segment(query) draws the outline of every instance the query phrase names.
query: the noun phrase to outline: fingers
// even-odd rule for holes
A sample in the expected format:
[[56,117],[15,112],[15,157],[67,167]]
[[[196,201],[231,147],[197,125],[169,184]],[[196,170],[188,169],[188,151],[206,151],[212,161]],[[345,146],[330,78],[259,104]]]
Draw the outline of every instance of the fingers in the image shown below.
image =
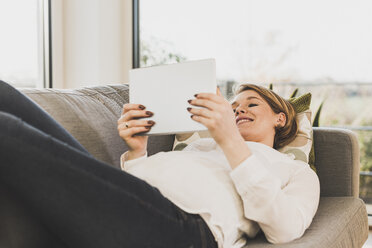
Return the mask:
[[208,99],[204,99],[200,98],[201,99],[195,98],[197,99],[189,100],[188,101],[190,105],[191,105],[203,107],[212,110],[218,108],[218,103],[212,101]]
[[222,95],[218,95],[213,93],[198,93],[200,94],[195,94],[196,99],[206,99],[212,101],[216,103],[224,103],[222,102],[226,101]]
[[155,122],[151,120],[140,120],[140,118],[150,117],[155,115],[150,111],[145,110],[146,107],[140,104],[133,104],[127,103],[129,104],[124,104],[122,114],[117,123],[117,128],[121,137],[125,139],[130,137],[135,134],[149,131]]
[[151,120],[130,120],[132,121],[124,122],[118,125],[118,129],[119,133],[120,136],[125,139],[134,135],[134,134],[146,132],[150,130],[153,125],[155,125],[155,122]]
[[128,103],[123,105],[122,115],[131,110],[144,110],[146,107],[144,105],[138,104],[132,104]]
[[191,114],[204,117],[205,118],[212,118],[213,116],[213,112],[211,110],[203,108],[189,108],[191,107],[187,108],[187,109]]
[[193,120],[202,124],[210,130],[214,130],[212,129],[216,127],[214,119],[207,118],[202,116],[195,115],[191,115],[191,119],[193,119]]
[[122,123],[127,122],[131,120],[141,118],[150,117],[154,115],[151,111],[143,110],[129,110],[123,114],[119,119],[118,121],[118,125]]
[[219,89],[217,88],[218,95],[211,93],[202,93],[195,95],[196,99],[190,100],[188,101],[190,105],[202,107],[203,108],[186,108],[192,114],[191,118],[196,121],[199,122],[205,126],[210,130],[215,128],[218,123],[222,123],[232,116],[233,116],[233,112],[230,104],[224,97],[220,95]]
[[125,140],[129,137],[131,137],[136,134],[140,133],[147,132],[151,129],[151,127],[147,127],[141,126],[143,127],[137,127],[127,128],[119,130],[119,135]]
[[127,129],[135,127],[151,127],[156,124],[155,123],[155,122],[151,120],[131,120],[129,121],[120,123],[118,126],[118,129]]

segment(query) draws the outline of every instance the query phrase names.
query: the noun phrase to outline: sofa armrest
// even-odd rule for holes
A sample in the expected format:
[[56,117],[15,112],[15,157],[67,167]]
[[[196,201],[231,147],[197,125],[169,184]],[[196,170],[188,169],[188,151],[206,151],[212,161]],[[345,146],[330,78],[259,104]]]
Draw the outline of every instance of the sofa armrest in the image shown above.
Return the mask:
[[366,209],[364,202],[360,199],[357,199],[353,197],[321,197],[316,215],[314,217],[313,221],[302,237],[291,242],[280,244],[274,246],[268,242],[263,233],[261,231],[255,239],[248,239],[247,245],[243,248],[248,248],[252,247],[257,248],[269,248],[273,247],[284,248],[311,248],[315,247],[320,248],[338,248],[353,247],[358,248],[362,247],[368,237],[368,221]]
[[356,134],[349,130],[336,128],[314,128],[315,165],[317,169],[317,173],[320,181],[320,190],[321,196],[352,196],[358,198],[359,196],[359,173],[360,169],[359,160],[359,148]]

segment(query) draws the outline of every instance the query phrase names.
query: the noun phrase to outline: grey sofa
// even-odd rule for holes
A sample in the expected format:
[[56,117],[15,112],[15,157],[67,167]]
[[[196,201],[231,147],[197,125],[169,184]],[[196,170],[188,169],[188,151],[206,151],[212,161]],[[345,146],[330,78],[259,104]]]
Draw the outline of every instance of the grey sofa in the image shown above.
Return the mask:
[[[311,225],[301,238],[289,243],[277,245],[273,245],[267,242],[262,232],[255,238],[248,240],[247,247],[279,247],[283,248],[298,247],[334,248],[339,247],[349,248],[354,247],[362,247],[368,236],[368,223],[366,209],[363,201],[358,198],[359,186],[359,150],[355,135],[351,131],[340,129],[314,128],[314,138],[317,173],[320,179],[321,193],[320,205]],[[40,105],[67,129],[90,152],[97,158],[114,167],[119,167],[119,157],[127,148],[125,144],[117,134],[116,122],[121,112],[122,105],[128,101],[128,84],[91,87],[73,90],[29,89],[20,89]],[[66,247],[44,227],[35,216],[22,206],[22,199],[18,199],[5,189],[0,188],[0,248],[5,247]],[[163,136],[149,137],[149,155],[162,151],[172,150],[174,135]]]

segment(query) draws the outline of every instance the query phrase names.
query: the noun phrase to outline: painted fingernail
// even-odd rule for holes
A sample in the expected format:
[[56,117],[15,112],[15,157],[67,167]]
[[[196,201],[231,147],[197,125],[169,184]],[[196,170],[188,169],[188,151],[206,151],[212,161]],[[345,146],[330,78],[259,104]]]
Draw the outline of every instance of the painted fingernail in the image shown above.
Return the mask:
[[191,115],[190,118],[193,118],[194,115]]
[[192,100],[188,100],[188,103],[191,103]]
[[146,109],[145,108],[145,106],[141,105],[137,106],[142,110]]
[[199,95],[197,94],[193,95],[196,97]]
[[145,129],[149,130],[150,128],[151,130],[151,126],[146,126]]
[[190,111],[191,109],[191,107],[188,107],[187,110]]
[[154,125],[155,123],[155,122],[151,120],[150,119],[147,123],[151,125]]
[[146,111],[146,115],[152,115],[154,114],[150,111]]

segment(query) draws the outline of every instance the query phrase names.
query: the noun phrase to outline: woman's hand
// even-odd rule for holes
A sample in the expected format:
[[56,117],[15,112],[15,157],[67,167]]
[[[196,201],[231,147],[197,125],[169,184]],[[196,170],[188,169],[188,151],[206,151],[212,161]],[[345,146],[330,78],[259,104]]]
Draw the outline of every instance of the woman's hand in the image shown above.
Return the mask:
[[188,108],[188,111],[192,114],[191,118],[207,127],[211,135],[219,145],[223,144],[233,137],[241,136],[235,122],[235,115],[232,108],[230,103],[222,96],[218,88],[217,89],[217,94],[209,93],[201,93],[195,95],[196,99],[189,101],[191,105],[203,107],[204,108]]
[[239,131],[237,127],[233,110],[230,103],[225,99],[223,97],[218,88],[217,94],[209,93],[202,93],[195,95],[196,99],[188,100],[191,105],[203,107],[204,108],[188,108],[188,111],[192,114],[191,118],[207,127],[211,135],[224,152],[230,164],[233,169],[252,154],[251,153]]
[[155,123],[154,121],[148,120],[142,120],[138,118],[151,117],[153,113],[145,110],[145,106],[137,104],[124,104],[122,114],[117,123],[117,126],[120,137],[125,141],[129,148],[128,153],[128,160],[133,159],[142,156],[146,154],[147,148],[148,136],[133,136],[136,134],[141,133],[148,132]]

